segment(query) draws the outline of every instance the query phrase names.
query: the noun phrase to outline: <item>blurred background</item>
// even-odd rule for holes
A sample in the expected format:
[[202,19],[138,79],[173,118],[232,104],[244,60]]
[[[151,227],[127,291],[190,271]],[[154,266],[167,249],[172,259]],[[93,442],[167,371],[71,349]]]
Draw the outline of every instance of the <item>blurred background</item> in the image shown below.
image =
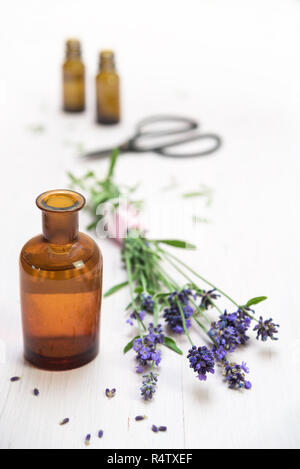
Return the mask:
[[[291,171],[291,164],[298,164],[298,157],[287,163],[299,150],[299,25],[300,9],[298,0],[256,0],[252,1],[226,0],[176,0],[152,1],[151,5],[137,0],[84,1],[64,0],[41,3],[37,0],[18,1],[12,0],[5,7],[0,19],[1,53],[0,102],[2,117],[1,131],[5,172],[16,181],[16,172],[23,175],[19,183],[14,185],[8,180],[6,190],[14,200],[24,201],[24,189],[30,185],[30,194],[36,194],[50,187],[65,186],[67,182],[65,171],[72,169],[76,172],[78,161],[75,157],[83,150],[115,145],[131,134],[138,118],[159,113],[171,113],[187,115],[200,121],[203,131],[215,131],[224,137],[224,146],[221,152],[210,158],[191,160],[184,162],[157,158],[158,177],[166,171],[165,179],[180,173],[181,180],[187,181],[193,168],[205,173],[205,181],[221,185],[220,178],[230,171],[238,171],[242,187],[254,175],[258,199],[269,196],[263,186],[270,175],[263,170],[257,171],[260,162],[265,162],[270,171],[280,174],[279,186],[288,185],[282,192],[290,191],[289,200],[295,200],[294,186],[289,182],[295,171]],[[112,48],[116,54],[116,64],[121,80],[122,120],[120,126],[104,127],[95,124],[95,76],[97,72],[99,49]],[[64,59],[65,39],[76,36],[81,40],[86,73],[87,108],[85,113],[71,116],[62,112],[62,83],[61,66]],[[144,175],[153,176],[153,155],[142,155]],[[138,156],[126,156],[127,165],[133,157],[134,167]],[[100,162],[92,167],[104,171]],[[79,164],[78,169],[79,175],[86,168]],[[29,197],[26,205],[32,210]],[[138,182],[135,173],[132,182]]]

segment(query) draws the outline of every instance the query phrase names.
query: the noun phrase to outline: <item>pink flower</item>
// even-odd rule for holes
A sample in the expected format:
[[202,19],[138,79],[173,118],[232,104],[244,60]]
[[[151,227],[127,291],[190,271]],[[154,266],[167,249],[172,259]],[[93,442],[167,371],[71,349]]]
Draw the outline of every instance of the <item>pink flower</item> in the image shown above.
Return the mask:
[[124,236],[125,238],[129,229],[142,229],[141,222],[139,216],[139,212],[134,205],[128,203],[124,203],[112,211],[110,211],[106,218],[107,228],[108,233],[110,238],[113,238],[118,244],[122,245]]

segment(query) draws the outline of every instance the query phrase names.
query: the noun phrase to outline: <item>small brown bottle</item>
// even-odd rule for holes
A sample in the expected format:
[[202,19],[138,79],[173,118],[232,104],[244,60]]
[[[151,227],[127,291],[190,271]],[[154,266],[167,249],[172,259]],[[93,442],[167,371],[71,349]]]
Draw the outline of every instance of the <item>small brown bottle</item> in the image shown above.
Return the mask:
[[55,190],[41,194],[36,201],[37,205],[42,211],[43,234],[30,239],[22,249],[20,257],[20,286],[25,358],[39,368],[59,371],[79,367],[91,361],[98,355],[100,314],[102,289],[102,258],[100,250],[94,241],[86,235],[78,232],[78,212],[85,204],[84,197],[74,191],[64,190]]
[[63,65],[63,109],[67,112],[82,112],[85,108],[85,68],[81,58],[81,48],[80,41],[76,39],[69,39],[66,43],[66,54],[65,61]]
[[96,77],[96,93],[97,115],[97,122],[103,124],[111,125],[112,124],[117,124],[120,120],[120,90],[119,77],[116,71],[115,66],[114,53],[108,49],[100,52],[99,72]]

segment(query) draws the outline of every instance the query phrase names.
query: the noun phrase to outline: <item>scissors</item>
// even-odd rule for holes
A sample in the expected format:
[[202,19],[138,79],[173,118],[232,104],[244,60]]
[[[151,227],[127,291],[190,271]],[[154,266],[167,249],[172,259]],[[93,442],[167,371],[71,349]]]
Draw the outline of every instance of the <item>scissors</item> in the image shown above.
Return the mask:
[[[219,149],[222,143],[221,137],[213,133],[195,133],[194,131],[199,128],[199,123],[194,119],[183,117],[167,115],[158,115],[144,118],[137,124],[135,134],[125,142],[117,147],[121,153],[132,152],[136,153],[153,152],[163,156],[180,158],[183,157],[191,157],[208,155],[213,153]],[[199,150],[195,152],[177,153],[172,152],[172,148],[197,140],[208,141],[209,145],[206,149]],[[84,155],[86,158],[96,159],[110,156],[115,147],[103,150],[89,152]],[[167,139],[164,143],[154,143],[142,146],[141,144],[143,140],[158,140],[171,135],[181,135],[183,137],[171,140]],[[188,134],[184,138],[183,134]]]

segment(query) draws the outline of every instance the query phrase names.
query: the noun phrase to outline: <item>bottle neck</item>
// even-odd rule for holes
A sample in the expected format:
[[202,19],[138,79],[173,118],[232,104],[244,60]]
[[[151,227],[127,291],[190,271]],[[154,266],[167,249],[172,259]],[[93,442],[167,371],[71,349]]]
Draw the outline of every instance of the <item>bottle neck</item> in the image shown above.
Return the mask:
[[116,72],[115,63],[114,53],[110,51],[103,51],[100,53],[99,70],[101,72]]
[[42,219],[43,235],[45,239],[51,243],[60,245],[65,244],[74,243],[78,238],[78,212],[73,212],[59,213],[44,211],[42,213]]
[[44,238],[51,243],[61,245],[72,243],[78,239],[78,212],[85,204],[85,200],[83,196],[75,191],[64,189],[60,189],[56,190],[50,190],[39,195],[36,200],[37,207],[42,210],[42,222]]
[[81,45],[79,41],[74,39],[73,39],[66,41],[66,59],[68,60],[72,59],[76,59],[80,60],[81,58]]

